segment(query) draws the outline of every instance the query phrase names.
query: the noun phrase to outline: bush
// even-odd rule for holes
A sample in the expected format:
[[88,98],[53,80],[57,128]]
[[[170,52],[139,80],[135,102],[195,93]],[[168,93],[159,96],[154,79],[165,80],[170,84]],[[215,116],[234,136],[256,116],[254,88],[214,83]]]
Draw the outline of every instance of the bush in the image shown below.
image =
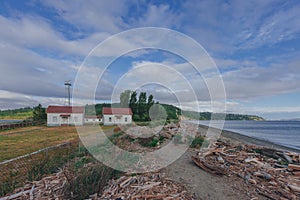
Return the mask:
[[[116,177],[121,173],[117,171],[98,163],[98,164],[94,163],[91,165],[87,167],[82,167],[78,168],[75,162],[75,164],[72,169],[72,167],[67,175],[69,181],[67,185],[64,189],[65,189],[64,199],[85,199],[89,197],[89,195],[101,192],[104,187],[107,183],[110,178]],[[87,158],[85,162],[91,159]]]
[[139,138],[138,140],[140,145],[144,146],[145,147],[156,147],[159,141],[160,140],[154,137],[150,137],[148,138]]
[[196,136],[192,142],[190,146],[192,148],[200,148],[202,145],[204,141],[204,137],[200,136]]

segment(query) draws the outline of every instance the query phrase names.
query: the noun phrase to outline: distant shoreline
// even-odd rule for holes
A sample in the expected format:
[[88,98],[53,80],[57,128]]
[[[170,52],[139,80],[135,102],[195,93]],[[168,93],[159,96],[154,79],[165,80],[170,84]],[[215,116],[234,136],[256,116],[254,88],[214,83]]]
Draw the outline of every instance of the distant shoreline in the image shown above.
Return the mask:
[[[295,152],[300,153],[300,150],[291,147],[287,147],[282,145],[276,144],[272,142],[259,139],[250,137],[236,132],[224,130],[222,130],[221,136],[226,138],[241,142],[247,144],[257,145],[260,146],[274,149],[278,149],[286,151],[291,151]],[[201,132],[205,132],[208,128],[210,126],[199,124],[199,131]],[[210,127],[211,130],[220,131],[220,129]]]

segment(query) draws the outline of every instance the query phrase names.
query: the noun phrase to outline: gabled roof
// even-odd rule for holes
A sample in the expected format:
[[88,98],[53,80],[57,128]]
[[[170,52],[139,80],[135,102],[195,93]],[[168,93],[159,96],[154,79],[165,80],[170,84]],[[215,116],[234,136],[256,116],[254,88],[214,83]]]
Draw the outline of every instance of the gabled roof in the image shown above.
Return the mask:
[[48,106],[48,109],[47,107],[46,113],[83,113],[85,112],[85,108],[82,106]]
[[108,114],[112,114],[127,115],[131,115],[133,114],[131,109],[129,108],[117,108],[103,107],[102,112],[103,115]]

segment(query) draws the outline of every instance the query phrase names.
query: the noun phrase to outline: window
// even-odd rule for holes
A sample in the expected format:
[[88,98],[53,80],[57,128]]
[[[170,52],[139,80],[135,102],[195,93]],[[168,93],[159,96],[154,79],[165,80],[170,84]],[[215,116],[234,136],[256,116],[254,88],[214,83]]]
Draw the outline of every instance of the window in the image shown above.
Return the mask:
[[78,122],[78,117],[74,117],[74,122]]
[[52,120],[53,122],[57,122],[58,120],[57,121],[57,116],[53,116]]
[[111,116],[110,118],[109,116],[109,122],[113,121],[112,120]]
[[125,122],[127,122],[127,117],[125,117]]

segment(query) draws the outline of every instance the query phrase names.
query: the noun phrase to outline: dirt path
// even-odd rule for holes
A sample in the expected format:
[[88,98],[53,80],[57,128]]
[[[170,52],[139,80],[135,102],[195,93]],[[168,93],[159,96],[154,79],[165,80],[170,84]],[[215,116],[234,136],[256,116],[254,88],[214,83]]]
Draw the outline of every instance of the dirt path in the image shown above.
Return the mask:
[[185,184],[189,192],[194,194],[195,199],[216,200],[220,200],[251,199],[247,195],[247,191],[242,191],[241,188],[243,184],[243,180],[236,177],[227,177],[225,176],[221,177],[214,175],[208,173],[202,170],[194,164],[191,160],[192,150],[189,150],[176,161],[170,165],[166,168],[164,170],[170,178],[178,182]]

